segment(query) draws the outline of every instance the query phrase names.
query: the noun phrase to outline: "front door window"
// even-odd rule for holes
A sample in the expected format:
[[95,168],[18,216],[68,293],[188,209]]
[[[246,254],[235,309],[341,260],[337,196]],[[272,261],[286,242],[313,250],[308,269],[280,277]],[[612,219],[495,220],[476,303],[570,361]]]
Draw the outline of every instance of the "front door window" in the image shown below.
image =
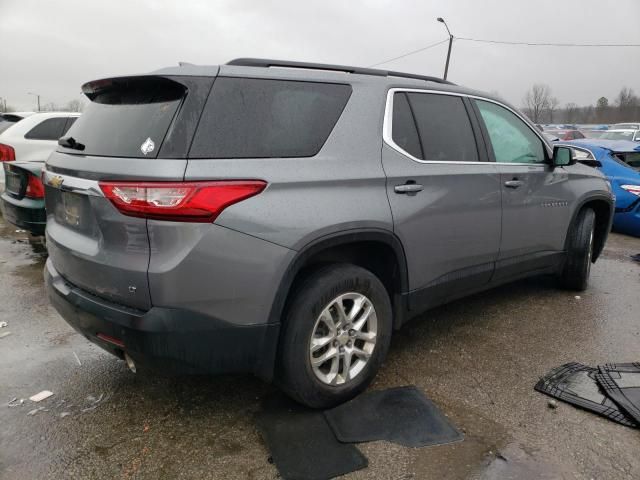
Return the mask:
[[546,158],[542,142],[527,124],[514,114],[505,108],[491,102],[476,100],[477,104],[489,135],[496,162],[503,163],[544,163]]

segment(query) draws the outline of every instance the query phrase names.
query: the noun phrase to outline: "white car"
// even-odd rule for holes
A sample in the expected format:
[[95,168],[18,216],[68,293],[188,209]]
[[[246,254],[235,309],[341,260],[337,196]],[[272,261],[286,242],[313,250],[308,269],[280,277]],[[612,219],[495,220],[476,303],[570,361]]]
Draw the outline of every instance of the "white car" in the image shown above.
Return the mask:
[[56,148],[58,139],[63,136],[81,114],[76,112],[44,112],[32,114],[15,123],[0,134],[0,162],[7,161],[45,161],[51,152]]
[[630,122],[632,123],[616,123],[609,128],[614,129],[623,129],[640,130],[640,123]]
[[604,132],[600,137],[601,139],[618,140],[623,140],[636,141],[640,142],[640,129],[632,129],[628,128],[624,129],[620,128],[613,128]]

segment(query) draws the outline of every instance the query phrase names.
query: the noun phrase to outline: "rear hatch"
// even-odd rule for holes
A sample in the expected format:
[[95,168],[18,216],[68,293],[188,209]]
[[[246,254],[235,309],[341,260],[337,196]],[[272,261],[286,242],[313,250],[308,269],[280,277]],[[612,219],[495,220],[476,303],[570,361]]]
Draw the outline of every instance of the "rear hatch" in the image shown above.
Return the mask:
[[147,75],[100,80],[83,85],[83,91],[90,102],[80,118],[60,141],[58,149],[47,160],[44,176],[46,195],[48,252],[54,267],[62,277],[70,283],[97,296],[122,305],[143,310],[151,308],[147,273],[150,251],[146,219],[122,215],[104,195],[98,182],[119,180],[136,181],[182,181],[187,163],[187,152],[204,103],[213,82],[213,77]]

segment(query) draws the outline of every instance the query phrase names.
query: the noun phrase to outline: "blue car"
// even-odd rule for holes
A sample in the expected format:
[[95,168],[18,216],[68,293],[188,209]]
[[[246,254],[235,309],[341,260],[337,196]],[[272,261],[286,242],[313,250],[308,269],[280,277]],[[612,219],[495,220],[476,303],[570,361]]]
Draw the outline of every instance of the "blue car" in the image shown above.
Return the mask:
[[590,138],[570,141],[561,143],[573,148],[576,159],[580,162],[594,167],[603,172],[611,183],[616,200],[613,227],[615,231],[635,236],[640,237],[640,146],[638,142]]

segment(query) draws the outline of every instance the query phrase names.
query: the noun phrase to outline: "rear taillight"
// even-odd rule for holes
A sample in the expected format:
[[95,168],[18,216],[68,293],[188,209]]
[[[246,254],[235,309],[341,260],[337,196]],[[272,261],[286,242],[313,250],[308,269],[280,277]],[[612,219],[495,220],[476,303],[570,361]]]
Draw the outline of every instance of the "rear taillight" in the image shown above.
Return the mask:
[[8,145],[2,144],[0,142],[0,162],[9,161],[14,161],[15,159],[15,152],[14,148]]
[[267,186],[266,182],[259,180],[235,180],[233,181],[187,182],[170,183],[166,182],[99,182],[100,187],[105,195],[122,214],[130,216],[161,220],[188,222],[212,222],[226,207],[258,194]]
[[29,198],[36,199],[40,199],[44,198],[45,192],[44,186],[41,180],[37,177],[33,175],[29,174],[28,179],[27,187],[25,192],[25,196]]

